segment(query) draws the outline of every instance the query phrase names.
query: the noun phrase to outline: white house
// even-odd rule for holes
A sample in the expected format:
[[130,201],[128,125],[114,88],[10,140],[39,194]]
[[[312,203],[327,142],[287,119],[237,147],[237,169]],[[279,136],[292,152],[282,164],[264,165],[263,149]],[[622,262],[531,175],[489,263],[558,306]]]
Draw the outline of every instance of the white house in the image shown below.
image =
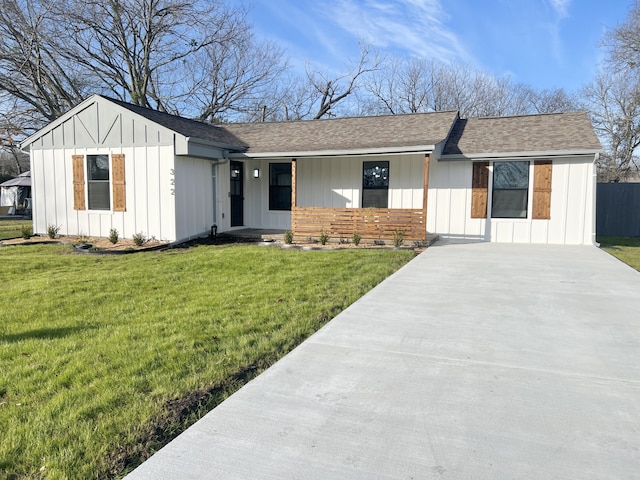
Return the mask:
[[585,112],[462,120],[455,111],[405,115],[272,123],[208,125],[95,95],[23,142],[31,157],[34,233],[45,234],[49,225],[58,225],[62,234],[106,237],[113,227],[125,238],[140,232],[159,240],[180,241],[209,233],[214,224],[219,232],[242,228],[291,229],[296,236],[318,236],[323,230],[331,237],[349,238],[355,230],[364,238],[390,239],[394,232],[402,231],[407,240],[425,240],[427,232],[450,238],[480,241],[583,244],[593,242],[595,226],[595,161],[601,147]]

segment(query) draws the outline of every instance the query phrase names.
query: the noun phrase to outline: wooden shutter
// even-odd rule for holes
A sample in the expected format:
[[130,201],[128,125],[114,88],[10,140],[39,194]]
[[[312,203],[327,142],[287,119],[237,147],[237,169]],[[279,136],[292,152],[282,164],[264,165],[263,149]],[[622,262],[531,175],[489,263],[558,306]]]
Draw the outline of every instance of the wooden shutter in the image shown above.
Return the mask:
[[473,162],[472,185],[472,193],[471,218],[487,218],[487,204],[488,194],[489,162]]
[[73,177],[74,208],[76,210],[86,210],[85,200],[84,156],[82,155],[72,155]]
[[126,199],[125,176],[125,171],[124,154],[112,154],[112,176],[113,198],[113,210],[116,211],[122,212],[126,211]]
[[551,194],[552,172],[552,162],[549,160],[534,161],[534,176],[533,199],[533,208],[532,219],[550,219]]

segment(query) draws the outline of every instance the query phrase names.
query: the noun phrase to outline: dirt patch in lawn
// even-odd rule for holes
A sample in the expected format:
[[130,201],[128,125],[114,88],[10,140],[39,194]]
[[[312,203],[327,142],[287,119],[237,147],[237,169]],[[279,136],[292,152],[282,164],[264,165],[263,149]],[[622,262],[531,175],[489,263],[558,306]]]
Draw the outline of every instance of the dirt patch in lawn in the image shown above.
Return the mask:
[[132,446],[126,446],[113,453],[106,461],[106,470],[97,475],[98,479],[105,480],[120,476],[130,472],[140,465],[157,451],[168,443],[218,405],[225,399],[278,360],[274,357],[260,360],[257,364],[250,365],[232,375],[223,382],[206,389],[195,391],[183,397],[170,400],[164,405],[163,414],[146,427],[138,443]]
[[130,239],[119,239],[116,244],[111,243],[108,238],[94,237],[85,238],[74,236],[58,236],[52,239],[47,236],[34,236],[28,239],[16,238],[1,241],[0,245],[25,245],[55,243],[68,244],[74,246],[77,250],[112,252],[121,252],[145,250],[159,248],[168,244],[168,242],[163,242],[153,239],[147,241],[141,246],[136,245],[134,241]]

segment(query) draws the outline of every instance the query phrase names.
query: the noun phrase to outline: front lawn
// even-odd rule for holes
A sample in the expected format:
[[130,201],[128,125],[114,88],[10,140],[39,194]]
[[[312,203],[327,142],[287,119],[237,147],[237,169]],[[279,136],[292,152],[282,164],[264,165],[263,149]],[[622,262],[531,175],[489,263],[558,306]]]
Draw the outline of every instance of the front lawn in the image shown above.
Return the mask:
[[17,238],[22,236],[21,230],[23,226],[32,226],[32,220],[0,220],[0,240],[3,240],[13,238]]
[[339,312],[413,257],[412,252],[385,250],[300,251],[251,246],[206,246],[119,256],[76,255],[68,245],[0,247],[0,478],[113,478],[123,475],[260,371],[284,355]]
[[603,249],[612,255],[636,269],[640,271],[640,237],[606,237],[602,236],[597,238],[598,241]]

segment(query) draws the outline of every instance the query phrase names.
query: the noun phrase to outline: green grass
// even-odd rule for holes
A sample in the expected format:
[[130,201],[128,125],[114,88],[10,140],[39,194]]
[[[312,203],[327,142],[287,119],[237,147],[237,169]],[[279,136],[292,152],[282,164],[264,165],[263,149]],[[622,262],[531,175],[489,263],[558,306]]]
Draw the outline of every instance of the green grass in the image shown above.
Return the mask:
[[640,271],[640,237],[606,237],[602,236],[597,238],[598,241],[603,249],[612,255],[636,269]]
[[23,225],[32,225],[32,220],[0,220],[0,240],[3,240],[13,238],[17,238],[22,236],[21,229]]
[[249,246],[200,246],[188,249],[117,256],[92,256],[73,254],[70,247],[60,245],[0,247],[0,473],[0,478],[112,478],[121,476],[252,377],[287,352],[412,257],[412,252],[384,250],[301,251]]

